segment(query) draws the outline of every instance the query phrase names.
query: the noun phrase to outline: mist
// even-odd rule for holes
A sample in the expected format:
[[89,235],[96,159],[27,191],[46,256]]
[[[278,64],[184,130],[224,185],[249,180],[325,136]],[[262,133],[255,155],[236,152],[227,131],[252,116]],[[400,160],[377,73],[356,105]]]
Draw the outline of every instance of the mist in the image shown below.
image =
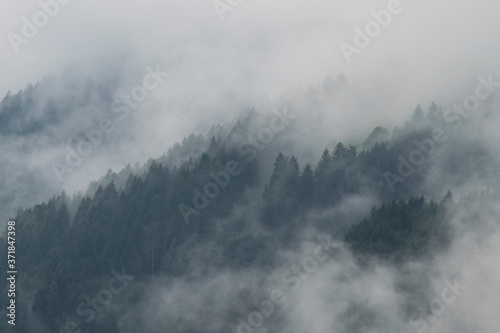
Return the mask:
[[[243,191],[241,201],[223,218],[215,218],[215,238],[238,237],[255,241],[256,265],[235,269],[224,266],[225,248],[215,240],[201,242],[192,236],[185,259],[186,269],[184,276],[157,275],[129,291],[137,298],[132,307],[118,303],[111,308],[119,332],[207,331],[212,332],[446,332],[495,332],[499,325],[494,311],[500,289],[498,203],[486,200],[468,200],[470,194],[496,194],[490,187],[500,176],[498,93],[500,86],[499,3],[491,0],[431,2],[427,0],[312,1],[283,0],[269,1],[106,1],[29,1],[21,3],[7,1],[0,6],[0,89],[4,115],[21,102],[27,111],[0,128],[0,177],[1,225],[14,218],[19,207],[26,209],[62,193],[86,195],[115,178],[119,191],[124,191],[128,171],[144,176],[153,159],[165,160],[171,169],[200,158],[213,137],[236,149],[268,126],[277,113],[290,115],[283,129],[255,153],[260,175],[257,187]],[[325,147],[332,151],[338,142],[358,147],[358,153],[374,128],[382,125],[389,134],[385,141],[407,161],[416,148],[412,136],[399,135],[419,104],[426,113],[433,102],[453,123],[446,127],[447,142],[436,144],[420,168],[392,184],[381,176],[378,182],[389,185],[383,195],[372,187],[347,194],[333,206],[312,209],[289,220],[290,224],[307,226],[286,245],[273,241],[273,232],[262,226],[264,218],[258,214],[279,153],[298,158],[302,172],[307,163],[315,168]],[[346,231],[371,213],[370,209],[391,200],[423,195],[429,200],[439,201],[451,189],[456,205],[450,217],[451,241],[447,249],[397,265],[380,258],[365,259],[343,243]],[[287,279],[287,272],[302,266],[305,258],[313,258],[318,266],[297,280]],[[474,110],[457,114],[456,104],[467,106],[468,97],[478,95],[478,90],[488,94]],[[32,23],[42,8],[50,8],[46,23],[37,26]],[[370,23],[385,16],[378,32],[366,30]],[[360,175],[361,183],[373,185],[371,175]],[[399,175],[395,159],[386,171]],[[431,132],[440,125],[425,124],[421,130]],[[85,142],[88,154],[75,156]],[[267,301],[274,296],[281,299],[270,308]],[[273,257],[259,258],[265,250],[273,253]],[[241,133],[236,130],[241,123],[248,127]],[[277,297],[273,290],[283,290],[283,297]],[[346,53],[346,44],[355,52]],[[19,100],[12,97],[22,90]]]

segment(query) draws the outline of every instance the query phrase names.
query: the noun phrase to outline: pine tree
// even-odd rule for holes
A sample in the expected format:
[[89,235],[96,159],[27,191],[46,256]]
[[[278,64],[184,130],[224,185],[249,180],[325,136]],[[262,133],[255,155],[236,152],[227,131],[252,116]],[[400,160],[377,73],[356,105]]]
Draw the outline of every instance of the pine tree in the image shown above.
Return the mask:
[[275,160],[274,164],[274,168],[269,185],[272,186],[278,182],[278,181],[284,174],[287,168],[288,161],[282,153],[279,153]]
[[346,158],[350,160],[354,160],[357,156],[357,147],[352,145],[349,145],[346,152]]
[[335,162],[343,160],[347,155],[347,150],[341,141],[335,147],[333,152],[332,154],[332,158],[333,162]]
[[441,199],[440,204],[440,206],[445,208],[449,208],[454,206],[454,203],[453,196],[450,190],[449,189],[445,196]]
[[425,118],[424,112],[423,111],[421,105],[418,105],[414,111],[412,116],[411,119],[411,124],[414,125],[418,125],[424,122]]
[[56,281],[52,281],[46,296],[47,300],[47,310],[49,314],[54,317],[58,317],[61,312],[61,297],[59,289],[59,287]]
[[426,119],[431,123],[437,126],[441,121],[442,119],[442,115],[437,105],[433,102],[432,102],[428,109],[427,116],[426,114]]
[[313,172],[311,166],[307,163],[300,178],[299,187],[299,199],[300,203],[307,206],[314,202],[315,196],[315,185]]
[[326,174],[330,168],[332,164],[332,161],[331,156],[329,151],[326,147],[323,152],[314,174],[317,181],[320,181]]

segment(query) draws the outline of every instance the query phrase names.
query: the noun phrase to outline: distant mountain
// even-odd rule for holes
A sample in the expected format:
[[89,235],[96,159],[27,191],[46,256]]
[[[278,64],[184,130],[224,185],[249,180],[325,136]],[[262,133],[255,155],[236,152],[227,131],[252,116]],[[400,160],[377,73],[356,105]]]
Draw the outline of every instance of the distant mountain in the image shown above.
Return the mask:
[[[178,281],[194,282],[219,274],[240,274],[252,276],[253,272],[271,270],[305,242],[318,242],[319,234],[346,245],[339,253],[353,252],[361,269],[370,269],[373,260],[385,260],[387,265],[403,266],[410,261],[429,261],[450,247],[454,231],[450,221],[463,210],[456,207],[448,188],[460,188],[468,174],[475,172],[477,183],[495,180],[497,159],[484,149],[476,137],[464,133],[476,124],[465,124],[461,130],[444,132],[448,124],[443,113],[431,106],[427,115],[418,107],[406,126],[396,129],[387,141],[385,131],[375,130],[383,135],[371,135],[364,151],[341,142],[324,150],[314,163],[281,154],[275,156],[271,174],[262,173],[262,167],[273,163],[246,140],[255,128],[270,119],[251,112],[231,126],[214,127],[206,136],[190,136],[157,159],[151,159],[144,166],[128,167],[115,174],[111,169],[101,180],[91,184],[86,195],[68,196],[64,193],[33,207],[20,210],[16,215],[19,271],[23,272],[19,281],[18,329],[24,332],[59,332],[72,321],[83,332],[134,332],[149,325],[129,311],[141,311],[157,278],[168,286]],[[196,315],[209,326],[208,332],[232,331],[238,321],[237,309],[252,312],[238,302],[238,286],[225,290],[225,306]],[[172,308],[162,315],[168,319],[171,332],[198,332],[189,319],[178,314]],[[471,196],[484,198],[481,204],[490,205],[498,199],[498,185],[484,193]],[[108,302],[110,283],[118,276],[124,288]],[[430,187],[428,183],[440,175],[445,175],[445,188]],[[282,316],[276,316],[269,325],[280,331]],[[5,242],[0,247],[2,267],[6,267]],[[297,278],[284,278],[285,283],[294,285],[302,281]],[[457,149],[461,149],[459,165],[454,164]],[[346,326],[346,332],[355,332],[354,326]],[[36,127],[21,127],[28,131],[36,131]],[[156,332],[151,328],[144,328],[142,332]],[[357,305],[352,310],[353,317],[359,309]],[[5,305],[6,292],[0,297]]]

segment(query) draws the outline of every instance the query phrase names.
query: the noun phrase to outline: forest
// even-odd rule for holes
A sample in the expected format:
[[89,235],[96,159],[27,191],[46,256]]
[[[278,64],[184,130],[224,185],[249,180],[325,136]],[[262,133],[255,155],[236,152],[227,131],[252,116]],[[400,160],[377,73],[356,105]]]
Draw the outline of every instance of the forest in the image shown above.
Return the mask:
[[[156,279],[171,281],[178,279],[196,281],[204,277],[227,271],[237,274],[250,270],[271,270],[281,261],[283,252],[298,248],[308,235],[319,234],[344,244],[341,250],[351,252],[361,270],[367,270],[380,260],[396,268],[413,261],[430,260],[449,248],[453,235],[451,221],[460,211],[451,192],[444,188],[438,199],[428,198],[417,192],[432,163],[427,161],[393,191],[384,174],[389,170],[397,170],[398,158],[413,141],[428,139],[433,126],[446,126],[442,111],[433,103],[425,114],[419,105],[407,123],[390,134],[386,128],[376,127],[361,145],[338,143],[332,147],[326,147],[316,161],[305,163],[294,156],[281,153],[275,156],[270,176],[264,177],[260,166],[271,161],[243,156],[232,138],[245,136],[259,115],[252,111],[228,132],[220,131],[205,140],[207,148],[199,153],[177,164],[168,161],[197,138],[193,135],[164,156],[150,160],[142,167],[128,167],[117,173],[111,170],[100,180],[91,184],[87,193],[69,196],[64,192],[41,204],[25,209],[20,209],[14,219],[17,223],[19,270],[23,272],[20,281],[18,317],[20,330],[28,332],[119,332],[118,321],[124,309],[138,307]],[[347,199],[366,195],[376,199],[369,210],[357,212],[365,216],[356,220],[341,214],[311,218],[313,213],[341,206]],[[112,300],[116,305],[103,312],[105,300],[90,297],[114,275],[129,278]],[[169,332],[199,332],[180,316],[171,322]],[[228,310],[219,315],[226,319],[212,331],[230,331],[235,314]],[[497,196],[497,179],[495,185],[480,193],[471,193],[467,199],[485,197],[492,202]],[[238,301],[238,297],[228,297],[228,305]],[[480,172],[485,177],[493,177],[486,169]],[[6,256],[1,257],[2,264],[6,264]],[[37,130],[30,124],[26,130]],[[273,325],[281,325],[276,317]],[[480,158],[489,158],[486,151]]]

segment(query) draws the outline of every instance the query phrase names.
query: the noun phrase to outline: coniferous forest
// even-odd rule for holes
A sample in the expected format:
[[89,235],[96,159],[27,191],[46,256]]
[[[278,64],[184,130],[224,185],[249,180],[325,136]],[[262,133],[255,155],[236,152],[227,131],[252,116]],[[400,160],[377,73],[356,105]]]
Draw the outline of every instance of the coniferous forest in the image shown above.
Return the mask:
[[499,333],[498,309],[500,288],[500,50],[498,46],[500,2],[491,0],[430,2],[405,0],[341,1],[310,0],[104,1],[39,0],[2,2],[0,17],[0,133],[0,333]]
[[[148,160],[143,166],[127,167],[118,172],[109,171],[103,178],[90,184],[86,193],[67,194],[63,192],[42,203],[17,211],[16,222],[18,269],[23,272],[18,281],[18,328],[24,332],[136,332],[140,326],[142,332],[245,332],[251,324],[241,319],[263,296],[257,285],[270,285],[275,278],[286,288],[296,289],[304,277],[316,269],[319,259],[309,266],[300,265],[300,249],[307,244],[317,244],[316,252],[326,254],[324,266],[347,265],[345,274],[370,275],[380,267],[397,272],[393,287],[408,296],[402,305],[406,317],[416,313],[415,299],[426,300],[430,291],[431,267],[451,250],[459,228],[454,220],[461,219],[465,225],[482,219],[494,210],[498,197],[498,179],[489,164],[479,162],[496,158],[488,152],[476,149],[474,140],[463,137],[460,130],[449,132],[449,142],[439,145],[432,140],[433,129],[450,127],[442,111],[433,102],[425,113],[419,105],[406,123],[390,132],[382,127],[375,127],[362,144],[337,143],[325,148],[314,160],[305,161],[279,151],[271,160],[248,142],[237,144],[269,117],[252,110],[230,126],[215,127],[206,135],[192,135],[160,157]],[[426,184],[430,172],[445,173],[450,185],[459,188],[472,168],[490,186],[457,196],[447,188],[430,189]],[[376,325],[377,313],[366,314],[365,305],[346,299],[344,316],[356,318],[342,324],[347,333]],[[151,305],[152,291],[158,290],[174,297],[176,292],[191,294],[197,301],[181,300],[171,308]],[[414,145],[427,153],[426,159],[404,178],[397,169],[412,159],[406,147]],[[452,171],[445,166],[453,161],[455,147],[465,142],[475,154]],[[276,314],[265,323],[268,329],[281,331],[287,324],[286,306],[280,309],[276,306]],[[421,280],[408,282],[403,276],[419,273]],[[281,276],[275,277],[277,267],[293,267]],[[220,279],[234,279],[217,287]],[[330,288],[326,282],[322,287],[327,294]],[[6,256],[1,256],[2,265],[7,265]],[[474,128],[477,124],[469,123],[465,129]],[[222,307],[213,307],[214,302],[222,302]],[[2,249],[8,245],[2,238]],[[10,105],[7,97],[2,105]]]

